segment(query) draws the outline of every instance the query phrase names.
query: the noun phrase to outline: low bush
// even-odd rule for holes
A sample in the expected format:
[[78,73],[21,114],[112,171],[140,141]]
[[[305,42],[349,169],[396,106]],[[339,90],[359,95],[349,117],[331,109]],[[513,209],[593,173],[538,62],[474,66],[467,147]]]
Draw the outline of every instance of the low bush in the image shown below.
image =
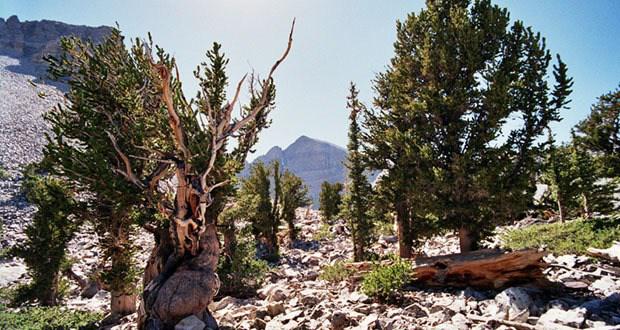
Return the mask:
[[353,272],[345,267],[346,263],[347,262],[341,261],[334,262],[336,263],[326,265],[326,266],[322,267],[319,277],[320,280],[324,280],[333,283],[337,283],[343,281],[347,279],[351,276]]
[[579,219],[564,223],[543,224],[526,227],[509,231],[502,236],[502,243],[503,247],[514,250],[529,248],[544,248],[549,251],[559,254],[585,254],[588,247],[603,248],[607,248],[616,240],[620,240],[620,214],[606,218],[586,219]]
[[269,268],[267,261],[256,258],[256,250],[253,243],[249,240],[242,240],[237,243],[232,258],[221,254],[217,272],[221,282],[219,293],[222,296],[227,295],[244,298],[245,297],[253,296],[258,288],[262,286],[264,278]]
[[313,240],[319,241],[324,240],[330,240],[334,238],[334,236],[330,229],[330,225],[326,224],[327,223],[322,223],[319,229],[313,235]]
[[384,265],[376,264],[374,268],[371,272],[364,276],[361,288],[361,291],[365,294],[383,301],[393,298],[403,286],[411,280],[411,263],[405,260],[396,259],[389,265]]
[[8,172],[2,167],[0,167],[0,180],[5,180],[10,178],[10,176]]
[[9,252],[12,256],[22,257],[28,268],[28,272],[32,279],[31,283],[19,288],[14,305],[36,300],[42,305],[56,305],[62,294],[60,288],[61,280],[60,273],[62,264],[66,262],[66,253],[67,245],[74,235],[77,225],[70,215],[76,208],[76,204],[68,187],[60,180],[50,176],[43,176],[36,174],[34,166],[29,166],[24,173],[23,188],[28,200],[37,207],[32,223],[28,224],[24,231],[27,237],[25,241],[12,248]]
[[99,328],[97,322],[102,319],[102,314],[83,311],[74,311],[65,309],[58,307],[37,307],[21,308],[17,310],[11,310],[0,305],[0,329],[40,330],[64,330],[75,329],[86,330]]

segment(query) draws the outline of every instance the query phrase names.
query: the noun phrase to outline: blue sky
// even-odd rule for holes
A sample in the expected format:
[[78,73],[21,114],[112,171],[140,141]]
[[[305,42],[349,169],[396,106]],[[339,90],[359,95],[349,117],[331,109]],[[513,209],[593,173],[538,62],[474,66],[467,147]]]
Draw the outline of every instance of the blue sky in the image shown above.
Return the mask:
[[[110,0],[66,0],[60,1],[0,0],[0,18],[16,14],[22,20],[52,19],[74,24],[97,25],[118,25],[127,37],[145,37],[150,30],[155,41],[177,57],[186,90],[193,96],[196,85],[191,72],[205,58],[204,53],[214,41],[219,41],[230,58],[229,73],[232,85],[247,72],[254,70],[264,74],[283,51],[291,21],[296,16],[297,22],[293,48],[289,57],[276,73],[277,108],[273,115],[273,125],[261,135],[256,154],[261,154],[274,145],[287,146],[302,134],[344,146],[348,127],[345,106],[348,82],[353,80],[360,87],[362,100],[369,102],[372,98],[371,81],[376,73],[382,71],[392,55],[392,44],[395,38],[395,20],[404,18],[408,12],[421,10],[425,1],[317,0],[180,0]],[[554,53],[560,53],[575,81],[571,109],[563,113],[564,120],[554,128],[558,138],[563,141],[569,137],[570,128],[587,114],[596,97],[617,87],[620,79],[620,1],[612,0],[511,0],[498,0],[494,2],[509,9],[512,19],[520,19],[546,37],[549,49]]]

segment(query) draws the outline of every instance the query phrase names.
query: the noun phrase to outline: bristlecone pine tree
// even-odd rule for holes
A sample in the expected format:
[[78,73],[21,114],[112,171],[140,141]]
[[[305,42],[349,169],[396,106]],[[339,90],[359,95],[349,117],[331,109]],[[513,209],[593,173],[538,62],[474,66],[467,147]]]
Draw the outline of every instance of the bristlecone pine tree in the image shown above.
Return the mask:
[[574,208],[577,197],[579,192],[576,186],[577,183],[571,160],[571,149],[567,146],[556,146],[552,135],[549,129],[547,144],[549,145],[545,160],[542,178],[542,182],[548,185],[551,192],[551,196],[557,204],[557,211],[560,222],[564,222],[567,216],[568,210]]
[[[64,54],[51,62],[52,72],[58,79],[68,81],[70,88],[68,95],[69,104],[59,107],[51,116],[55,137],[50,139],[47,157],[57,162],[58,172],[85,186],[92,197],[93,208],[100,210],[96,223],[101,223],[112,254],[112,264],[125,261],[115,260],[112,246],[125,251],[132,225],[142,222],[155,233],[156,244],[145,270],[143,300],[139,314],[139,327],[145,329],[171,328],[186,316],[195,315],[212,328],[218,327],[208,308],[220,285],[215,272],[220,251],[216,228],[216,217],[232,192],[231,181],[242,168],[248,153],[257,140],[257,134],[268,124],[267,116],[272,108],[274,93],[273,73],[289,53],[292,42],[292,28],[285,52],[273,65],[266,78],[258,80],[251,76],[249,105],[242,107],[241,119],[232,117],[245,77],[237,85],[232,100],[226,103],[224,66],[225,62],[216,44],[208,56],[212,62],[205,66],[204,75],[197,69],[201,89],[195,100],[188,101],[183,94],[175,60],[158,47],[154,57],[150,46],[137,42],[130,52],[126,50],[119,32],[115,30],[109,39],[98,47],[72,39],[63,43]],[[228,150],[227,143],[231,137],[237,139],[234,147]],[[145,217],[155,206],[159,216]],[[164,179],[170,189],[163,190]],[[136,282],[124,280],[129,287]],[[120,294],[130,294],[124,287]]]
[[322,219],[322,221],[328,224],[332,222],[335,216],[340,212],[340,208],[342,203],[342,198],[341,194],[344,188],[343,184],[339,182],[331,183],[325,180],[321,185],[321,189],[319,197],[319,202],[320,206],[319,208]]
[[347,106],[350,112],[349,120],[350,120],[349,132],[348,153],[346,164],[348,171],[348,180],[346,184],[346,193],[343,201],[342,212],[343,217],[347,220],[351,233],[354,251],[354,261],[360,261],[364,260],[367,254],[367,250],[372,240],[372,223],[369,215],[370,205],[370,197],[372,189],[364,173],[365,168],[362,160],[360,140],[361,130],[358,121],[358,116],[364,108],[363,104],[358,100],[358,91],[353,83],[351,83]]
[[69,85],[66,104],[61,104],[45,116],[52,127],[53,135],[48,136],[44,162],[53,174],[63,178],[86,200],[88,216],[86,220],[92,222],[99,235],[105,267],[101,275],[104,286],[111,291],[111,311],[115,314],[126,314],[136,311],[137,274],[130,237],[137,223],[154,215],[154,207],[149,207],[144,189],[151,178],[158,178],[164,172],[147,160],[151,155],[147,148],[158,145],[162,152],[168,152],[173,146],[165,140],[166,114],[160,110],[159,77],[151,68],[151,64],[142,44],[138,41],[130,51],[124,47],[123,38],[118,30],[113,30],[107,40],[96,46],[89,42],[84,42],[76,38],[63,39],[61,43],[62,55],[58,58],[48,58],[50,76]]
[[620,86],[615,90],[599,97],[597,103],[592,106],[589,116],[578,124],[573,132],[573,138],[576,144],[593,154],[599,168],[603,170],[600,174],[603,177],[610,177],[615,178],[620,177]]
[[542,183],[548,184],[551,194],[551,198],[555,201],[560,222],[565,221],[568,217],[579,216],[590,218],[594,212],[605,214],[614,211],[613,195],[617,190],[617,184],[612,180],[600,176],[601,172],[597,170],[594,157],[574,143],[555,147],[552,136],[548,140],[549,146],[543,168]]
[[[394,45],[395,53],[387,70],[377,76],[375,83],[377,112],[371,112],[368,121],[369,137],[365,144],[372,165],[386,172],[393,182],[408,189],[401,194],[404,205],[396,205],[397,219],[407,241],[400,245],[400,249],[410,249],[411,236],[416,236],[415,228],[406,228],[419,220],[436,219],[442,226],[459,231],[461,252],[477,249],[479,239],[493,229],[499,221],[509,221],[522,213],[531,200],[535,187],[536,160],[542,149],[537,140],[550,123],[560,119],[559,112],[567,103],[572,83],[565,65],[559,58],[553,73],[556,83],[552,92],[548,84],[548,69],[551,59],[543,38],[520,21],[510,22],[508,12],[486,0],[428,0],[422,12],[409,14],[405,21],[397,23],[397,39]],[[405,257],[410,252],[400,251]]]
[[[282,221],[287,222],[289,242],[294,242],[297,238],[297,231],[294,225],[295,210],[300,207],[305,207],[309,205],[308,189],[301,179],[288,170],[280,171],[280,162],[274,161],[269,167],[260,162],[258,162],[252,166],[249,177],[244,180],[238,195],[241,201],[252,200],[252,203],[245,202],[248,207],[248,218],[252,224],[253,232],[259,245],[260,257],[266,260],[274,260],[278,259],[279,247],[277,233]],[[270,176],[274,183],[273,200],[270,193]],[[265,250],[263,254],[261,250]]]
[[295,175],[287,169],[282,175],[281,181],[282,191],[280,216],[282,220],[286,222],[288,227],[288,233],[289,243],[292,244],[298,237],[298,230],[295,226],[294,222],[296,215],[295,213],[297,208],[306,207],[311,204],[311,200],[308,195],[308,189],[301,178]]
[[[28,273],[32,280],[28,285],[20,287],[17,291],[16,298],[20,300],[36,299],[40,305],[49,306],[57,305],[59,301],[59,286],[61,278],[61,266],[67,262],[66,253],[68,243],[73,237],[79,224],[79,217],[74,216],[79,213],[79,204],[75,199],[72,191],[67,184],[58,178],[38,173],[34,166],[29,166],[24,172],[24,180],[22,186],[28,201],[37,207],[32,223],[25,227],[26,240],[11,249],[11,255],[19,257],[23,259],[28,268]],[[15,301],[19,303],[24,301]]]

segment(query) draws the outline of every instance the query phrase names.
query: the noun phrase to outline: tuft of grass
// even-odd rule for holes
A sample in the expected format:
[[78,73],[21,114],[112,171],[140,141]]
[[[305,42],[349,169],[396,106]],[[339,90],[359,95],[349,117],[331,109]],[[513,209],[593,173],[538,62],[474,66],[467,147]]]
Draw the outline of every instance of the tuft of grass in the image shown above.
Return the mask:
[[330,240],[334,238],[334,236],[330,229],[330,225],[326,224],[327,223],[322,223],[318,231],[316,231],[313,235],[313,240],[319,241],[324,240]]
[[579,219],[565,223],[543,224],[512,230],[504,234],[501,238],[503,247],[514,250],[529,248],[543,248],[557,254],[585,254],[588,247],[603,248],[607,248],[616,240],[620,240],[620,215],[616,215],[608,218],[586,219]]
[[103,318],[101,314],[92,312],[68,310],[58,307],[37,307],[21,308],[18,310],[10,310],[0,305],[0,329],[46,330],[61,330],[78,329],[82,330],[99,329],[97,322]]
[[0,180],[6,180],[10,178],[8,171],[7,171],[2,167],[0,167]]
[[343,261],[338,261],[334,263],[326,265],[327,266],[322,267],[319,277],[320,280],[324,280],[333,283],[337,283],[343,281],[347,279],[351,276],[353,272],[345,267],[346,263]]
[[361,287],[361,291],[365,294],[383,301],[387,301],[397,295],[400,289],[411,280],[412,274],[412,267],[409,261],[399,259],[395,259],[392,264],[388,265],[377,264],[371,272],[364,276]]

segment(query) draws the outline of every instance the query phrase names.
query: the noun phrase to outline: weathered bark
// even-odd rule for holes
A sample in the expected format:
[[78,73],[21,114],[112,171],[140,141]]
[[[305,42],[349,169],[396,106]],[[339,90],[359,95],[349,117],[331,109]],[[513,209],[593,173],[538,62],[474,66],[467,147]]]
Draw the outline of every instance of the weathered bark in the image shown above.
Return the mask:
[[41,290],[41,292],[38,292],[38,298],[42,306],[56,306],[58,303],[58,289],[60,278],[60,274],[54,274],[50,280],[51,284],[47,290]]
[[287,219],[288,229],[288,233],[289,243],[292,244],[297,238],[297,231],[294,224],[294,218],[289,218]]
[[479,245],[479,237],[478,233],[465,227],[461,227],[458,232],[459,236],[459,240],[460,252],[463,253],[479,250],[480,246]]
[[[175,107],[175,97],[172,90],[172,75],[169,67],[161,63],[152,65],[162,79],[161,99],[168,113],[168,122],[173,134],[177,156],[173,162],[177,181],[173,206],[167,201],[158,204],[160,211],[169,217],[167,232],[161,231],[159,243],[153,251],[145,272],[145,286],[138,320],[140,329],[173,329],[176,324],[187,316],[194,315],[206,323],[207,328],[218,329],[217,323],[207,308],[219,290],[220,282],[216,273],[220,249],[216,226],[216,217],[206,213],[214,202],[211,194],[213,190],[230,184],[230,178],[216,176],[217,162],[225,153],[225,146],[228,138],[237,134],[242,134],[249,138],[248,149],[243,149],[246,155],[260,126],[255,126],[246,131],[239,132],[271,104],[272,88],[272,74],[288,54],[292,45],[293,22],[287,47],[283,55],[272,67],[267,77],[263,82],[261,93],[257,95],[256,104],[240,119],[232,121],[232,115],[245,77],[238,83],[233,99],[221,109],[213,109],[210,102],[204,102],[208,129],[211,136],[211,144],[208,161],[199,172],[192,168],[192,153],[188,147],[181,119]],[[270,242],[277,244],[275,232]],[[156,187],[156,182],[151,182],[147,186]],[[161,162],[171,162],[168,159]]]
[[236,232],[234,224],[229,224],[224,227],[222,232],[224,241],[222,252],[223,255],[230,259],[232,259],[235,253],[236,248],[237,244],[236,236]]
[[560,223],[564,223],[565,219],[565,208],[563,203],[562,202],[561,196],[558,192],[557,200],[558,198],[557,205],[558,205],[559,217]]
[[139,317],[140,327],[146,329],[169,329],[186,317],[193,314],[200,318],[211,328],[217,328],[217,325],[207,308],[219,290],[220,281],[215,273],[220,252],[220,247],[214,219],[204,219],[208,196],[194,189],[191,183],[197,180],[196,176],[184,174],[184,166],[177,170],[177,177],[181,178],[177,187],[176,208],[166,234],[162,232],[159,243],[149,261],[145,275],[146,284],[143,296],[143,308]]
[[111,294],[111,299],[110,310],[113,315],[127,315],[135,312],[136,308],[137,294],[127,294],[123,292],[116,292],[112,291]]
[[586,195],[584,194],[582,194],[582,199],[583,199],[582,203],[583,209],[583,217],[587,219],[591,218],[591,213],[590,211],[588,199]]
[[402,258],[411,258],[412,254],[412,243],[410,237],[410,230],[408,213],[405,204],[401,202],[396,205],[396,215],[397,231],[399,246],[399,256]]
[[[426,286],[472,287],[479,288],[499,288],[527,283],[541,284],[546,283],[543,271],[547,265],[541,260],[545,253],[534,250],[526,250],[511,252],[506,252],[499,250],[482,250],[474,252],[412,259],[412,265],[411,276],[412,282],[422,284]],[[350,269],[354,269],[358,275],[369,271],[374,266],[369,261],[360,263],[353,263],[346,266]],[[392,261],[385,261],[386,266]]]
[[620,264],[620,241],[616,241],[612,246],[606,249],[599,249],[591,247],[587,249],[587,253],[592,256],[604,259],[609,261],[613,263]]

